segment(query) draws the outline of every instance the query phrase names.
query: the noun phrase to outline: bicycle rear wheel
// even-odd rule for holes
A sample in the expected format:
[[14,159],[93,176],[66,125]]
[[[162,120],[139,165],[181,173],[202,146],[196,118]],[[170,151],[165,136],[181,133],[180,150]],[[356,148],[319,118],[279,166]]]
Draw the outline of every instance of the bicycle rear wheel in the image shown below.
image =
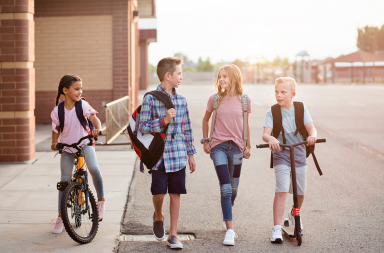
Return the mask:
[[64,225],[66,230],[70,236],[73,240],[79,243],[84,244],[88,243],[92,241],[96,235],[98,228],[98,211],[96,201],[91,191],[88,189],[89,195],[88,199],[89,203],[89,208],[90,209],[86,210],[85,193],[81,191],[81,183],[74,182],[68,185],[63,194],[61,201],[61,212]]

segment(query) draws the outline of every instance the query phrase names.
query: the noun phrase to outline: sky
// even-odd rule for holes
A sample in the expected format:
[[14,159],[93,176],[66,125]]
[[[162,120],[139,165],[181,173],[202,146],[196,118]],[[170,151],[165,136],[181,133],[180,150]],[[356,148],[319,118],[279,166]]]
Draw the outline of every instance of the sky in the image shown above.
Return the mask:
[[306,0],[207,0],[156,0],[157,29],[157,41],[149,44],[149,62],[156,66],[159,60],[179,52],[183,53],[196,62],[200,56],[204,61],[208,56],[213,63],[221,61],[231,62],[238,58],[244,61],[251,56],[261,55],[272,61],[278,55],[282,58],[288,58],[293,62],[296,54],[303,50],[307,51],[312,59],[323,59],[327,57],[336,57],[356,51],[357,28],[368,26],[384,26],[384,0],[324,0],[320,1]]

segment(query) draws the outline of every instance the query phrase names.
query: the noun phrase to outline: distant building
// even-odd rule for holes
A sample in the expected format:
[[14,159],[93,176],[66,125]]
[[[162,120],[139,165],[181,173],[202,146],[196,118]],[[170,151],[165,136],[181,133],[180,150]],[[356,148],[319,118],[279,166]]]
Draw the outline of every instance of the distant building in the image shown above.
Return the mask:
[[371,53],[359,50],[353,53],[344,56],[344,55],[327,62],[332,64],[333,76],[333,82],[356,83],[366,83],[368,82],[373,83],[380,82],[384,83],[384,57]]

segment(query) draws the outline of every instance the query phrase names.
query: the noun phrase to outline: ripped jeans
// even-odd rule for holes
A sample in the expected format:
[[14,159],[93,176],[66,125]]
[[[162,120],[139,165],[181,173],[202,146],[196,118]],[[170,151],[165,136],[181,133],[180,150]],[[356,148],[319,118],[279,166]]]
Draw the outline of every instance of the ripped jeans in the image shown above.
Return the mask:
[[243,155],[237,145],[232,141],[226,141],[212,148],[212,157],[214,164],[215,168],[219,181],[221,196],[221,203],[224,221],[232,221],[232,207],[237,194],[242,163]]

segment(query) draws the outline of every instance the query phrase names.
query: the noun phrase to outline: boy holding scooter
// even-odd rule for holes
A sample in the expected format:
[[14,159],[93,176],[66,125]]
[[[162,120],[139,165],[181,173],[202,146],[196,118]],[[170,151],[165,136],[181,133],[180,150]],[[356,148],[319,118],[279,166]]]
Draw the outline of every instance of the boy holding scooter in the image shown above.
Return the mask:
[[[314,145],[317,139],[317,132],[307,108],[303,105],[304,114],[303,123],[305,129],[298,129],[295,119],[295,110],[297,112],[293,100],[296,94],[297,83],[293,78],[287,77],[282,77],[275,80],[275,96],[277,104],[268,111],[265,120],[262,138],[265,142],[269,143],[269,147],[272,152],[273,165],[275,173],[276,186],[275,187],[275,195],[273,207],[274,226],[272,230],[271,242],[283,242],[282,236],[281,223],[285,207],[285,202],[288,191],[292,194],[291,177],[291,169],[290,154],[289,150],[283,149],[279,146],[280,143],[289,144],[293,144],[305,141],[304,137],[299,132],[306,131],[308,136],[306,140],[308,146]],[[303,144],[295,148],[295,161],[298,201],[300,211],[304,200],[304,196],[306,189],[306,172],[307,168],[306,157],[306,148]],[[292,225],[295,225],[295,220],[291,209],[287,214]],[[278,128],[273,124],[280,121],[279,133],[273,132],[273,128]],[[280,106],[281,114],[272,109]],[[277,115],[282,119],[277,121],[272,118]],[[301,230],[303,226],[301,222]]]

